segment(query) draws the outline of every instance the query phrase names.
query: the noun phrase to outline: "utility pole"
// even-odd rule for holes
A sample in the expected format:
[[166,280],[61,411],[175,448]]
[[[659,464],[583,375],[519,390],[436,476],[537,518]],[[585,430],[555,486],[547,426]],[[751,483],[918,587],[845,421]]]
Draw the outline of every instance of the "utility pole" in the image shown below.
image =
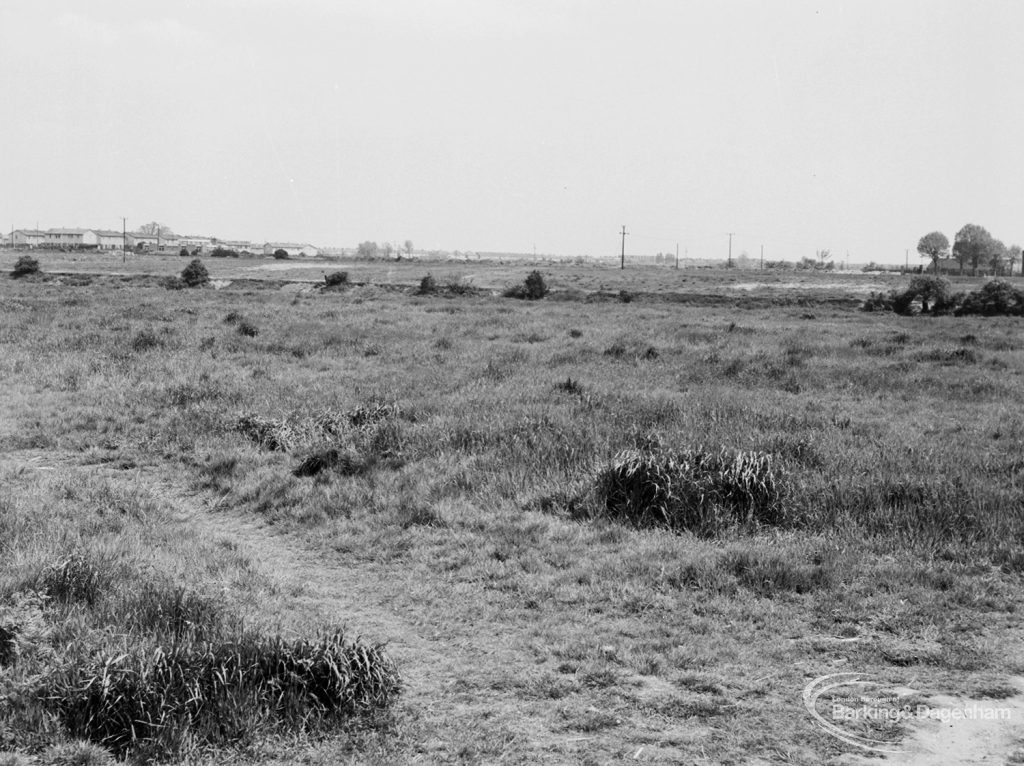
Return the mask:
[[908,249],[906,250],[905,251],[905,273],[909,271],[909,249]]
[[760,269],[763,270],[764,268],[764,247],[763,243],[760,247]]
[[122,217],[123,228],[122,237],[122,251],[123,263],[127,262],[126,261],[126,218]]
[[679,265],[679,245],[680,244],[676,243],[675,256],[675,269],[677,269],[678,271]]
[[734,233],[728,233],[729,241],[728,267],[732,268],[732,258],[731,254],[732,248],[732,238],[734,235]]
[[624,248],[625,238],[627,234],[625,225],[623,225],[621,235],[622,238],[621,261],[620,269],[624,270]]

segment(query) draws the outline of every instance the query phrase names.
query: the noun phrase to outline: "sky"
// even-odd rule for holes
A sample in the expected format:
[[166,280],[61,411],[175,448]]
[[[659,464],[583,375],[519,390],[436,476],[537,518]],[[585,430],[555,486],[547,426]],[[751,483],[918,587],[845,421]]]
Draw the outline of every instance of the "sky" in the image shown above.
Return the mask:
[[692,258],[725,258],[732,232],[732,255],[797,260],[825,249],[852,262],[919,262],[915,244],[930,230],[953,236],[966,223],[980,224],[1007,244],[1024,244],[1024,8],[1020,0],[620,0],[2,0],[0,18],[0,227],[109,227],[159,221],[178,233],[351,247],[366,240],[414,243],[417,249],[611,256],[619,253],[625,225],[627,255],[679,251]]

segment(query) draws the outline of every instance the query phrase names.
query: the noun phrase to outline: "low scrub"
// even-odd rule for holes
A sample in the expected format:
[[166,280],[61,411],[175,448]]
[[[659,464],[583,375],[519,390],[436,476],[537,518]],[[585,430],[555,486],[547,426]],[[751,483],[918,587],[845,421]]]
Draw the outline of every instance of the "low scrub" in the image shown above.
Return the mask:
[[209,274],[205,266],[200,259],[195,258],[185,267],[181,273],[181,279],[187,287],[195,287],[200,286],[209,282]]
[[38,260],[27,255],[23,255],[18,259],[11,273],[11,278],[20,278],[31,275],[36,274],[40,272],[40,268]]
[[1019,316],[1024,315],[1024,292],[1004,280],[992,280],[979,289],[964,296],[960,304],[955,311],[956,315],[1007,316]]
[[340,287],[349,284],[349,276],[347,271],[336,271],[324,276],[325,287],[329,288],[334,287]]
[[970,293],[951,293],[949,281],[939,277],[924,275],[914,277],[906,289],[901,291],[892,291],[887,295],[874,292],[860,307],[865,311],[893,311],[900,315],[924,314],[941,315],[1024,316],[1024,292],[1004,280],[992,280],[978,290]]
[[544,297],[549,291],[542,274],[538,271],[534,270],[527,276],[522,284],[511,287],[505,290],[504,296],[520,299],[533,300],[538,300]]
[[778,525],[785,520],[783,501],[785,494],[781,471],[768,453],[719,450],[715,451],[699,448],[675,452],[630,450],[620,453],[597,477],[595,490],[596,514],[624,520],[642,527],[665,527],[677,531],[688,530],[703,535],[715,535],[732,526],[757,524]]

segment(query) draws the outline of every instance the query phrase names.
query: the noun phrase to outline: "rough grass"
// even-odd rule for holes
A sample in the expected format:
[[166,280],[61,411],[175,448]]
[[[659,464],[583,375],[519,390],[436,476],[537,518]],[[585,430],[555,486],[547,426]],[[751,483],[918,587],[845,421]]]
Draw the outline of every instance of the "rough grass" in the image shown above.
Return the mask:
[[[1016,405],[1024,360],[1017,317],[910,317],[861,312],[821,291],[787,295],[791,303],[734,299],[721,279],[682,270],[670,280],[695,280],[689,300],[654,302],[647,294],[666,272],[636,278],[610,271],[552,270],[548,298],[530,304],[468,293],[437,299],[412,295],[425,268],[408,268],[408,293],[353,286],[341,296],[315,292],[293,304],[293,294],[249,287],[175,292],[101,279],[80,287],[11,279],[0,283],[0,454],[70,453],[95,466],[157,466],[237,512],[249,513],[298,536],[320,557],[367,582],[352,598],[404,619],[415,641],[403,656],[416,692],[401,705],[397,728],[338,757],[329,744],[322,761],[611,762],[636,753],[666,762],[737,762],[758,756],[809,764],[825,762],[841,750],[804,717],[799,693],[807,679],[837,666],[951,693],[1001,683],[1024,669],[1017,651],[1021,609],[1024,415]],[[54,644],[45,635],[76,639],[82,613],[91,632],[117,624],[165,622],[183,636],[218,630],[205,606],[227,579],[230,594],[259,606],[274,599],[237,557],[166,525],[167,509],[130,482],[62,481],[22,472],[0,483],[0,600],[28,627],[14,650],[23,658]],[[756,486],[730,496],[719,447],[767,458],[781,491],[759,519]],[[619,479],[627,517],[580,505],[625,450],[645,457]],[[172,587],[146,611],[129,597],[151,561],[172,583],[190,583],[178,604]],[[330,449],[365,460],[365,470],[347,471],[340,462],[309,477],[292,474],[301,461]],[[652,503],[631,502],[625,477],[662,476],[669,481],[650,490]],[[89,607],[90,578],[67,564],[85,539],[98,578]],[[567,285],[603,289],[609,301],[553,300]],[[661,506],[714,521],[711,528],[658,521]],[[480,284],[509,284],[526,274],[473,267]],[[224,317],[233,311],[263,329],[257,337],[240,337]],[[711,501],[674,504],[676,487],[703,487]],[[147,329],[166,342],[134,353],[131,341]],[[17,598],[49,589],[67,595],[34,606]],[[708,445],[705,463],[679,459],[694,445]],[[614,299],[621,288],[635,295],[629,304]],[[692,299],[715,291],[720,303]]]

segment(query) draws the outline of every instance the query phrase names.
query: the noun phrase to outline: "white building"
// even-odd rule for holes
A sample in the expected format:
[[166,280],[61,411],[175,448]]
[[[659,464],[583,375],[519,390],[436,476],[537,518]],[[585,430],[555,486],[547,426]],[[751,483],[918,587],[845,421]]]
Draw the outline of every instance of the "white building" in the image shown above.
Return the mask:
[[93,248],[98,247],[98,237],[95,231],[90,229],[68,228],[50,228],[45,233],[44,246],[56,248]]
[[273,243],[269,242],[264,245],[263,250],[264,255],[272,255],[279,250],[283,250],[290,256],[300,256],[311,257],[319,255],[319,249],[309,244],[283,243]]
[[26,230],[18,229],[13,231],[10,237],[12,247],[19,249],[31,249],[43,247],[46,239],[46,232],[39,230]]

